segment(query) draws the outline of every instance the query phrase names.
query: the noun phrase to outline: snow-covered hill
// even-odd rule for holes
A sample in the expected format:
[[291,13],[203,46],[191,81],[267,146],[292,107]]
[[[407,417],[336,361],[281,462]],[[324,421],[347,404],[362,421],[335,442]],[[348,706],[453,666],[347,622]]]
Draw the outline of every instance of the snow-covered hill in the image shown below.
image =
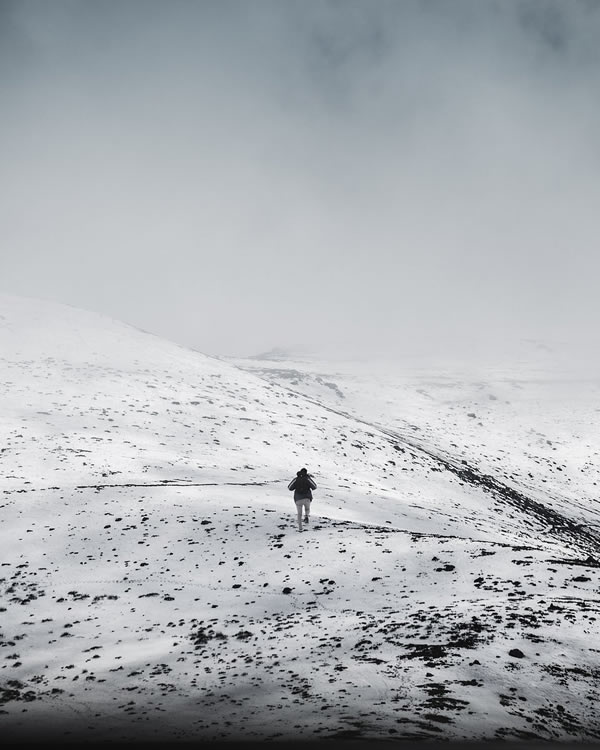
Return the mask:
[[[600,547],[593,424],[597,384],[532,382],[503,377],[467,379],[450,372],[374,373],[363,365],[257,360],[226,362],[190,351],[102,316],[44,302],[0,296],[1,635],[0,725],[6,734],[23,740],[41,735],[95,739],[260,739],[375,738],[591,740],[600,736],[595,706],[600,660],[596,649]],[[298,533],[288,480],[305,464],[318,483],[309,531]]]

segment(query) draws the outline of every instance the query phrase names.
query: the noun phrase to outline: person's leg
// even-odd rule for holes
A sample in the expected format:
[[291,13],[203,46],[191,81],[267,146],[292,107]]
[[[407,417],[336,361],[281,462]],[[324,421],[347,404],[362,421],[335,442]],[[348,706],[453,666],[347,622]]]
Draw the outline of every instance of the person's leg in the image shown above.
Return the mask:
[[305,517],[304,519],[306,523],[307,522],[309,521],[310,513],[310,499],[308,498],[304,501],[304,505]]
[[299,531],[302,531],[302,511],[303,501],[301,500],[297,500],[299,501],[296,501],[297,512],[298,526]]

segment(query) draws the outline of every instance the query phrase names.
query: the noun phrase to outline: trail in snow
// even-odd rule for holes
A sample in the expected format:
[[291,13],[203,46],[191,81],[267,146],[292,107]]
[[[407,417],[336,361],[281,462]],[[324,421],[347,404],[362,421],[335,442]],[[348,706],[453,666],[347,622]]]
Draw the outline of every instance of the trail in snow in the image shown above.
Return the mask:
[[37,492],[54,491],[64,489],[75,490],[94,489],[98,490],[114,488],[175,487],[207,487],[230,486],[265,486],[281,481],[279,480],[272,480],[249,482],[191,482],[184,480],[179,481],[171,479],[158,482],[146,482],[98,483],[87,485],[82,484],[65,487],[58,486],[38,487],[31,487],[15,489],[3,490],[3,494],[21,494],[31,492]]

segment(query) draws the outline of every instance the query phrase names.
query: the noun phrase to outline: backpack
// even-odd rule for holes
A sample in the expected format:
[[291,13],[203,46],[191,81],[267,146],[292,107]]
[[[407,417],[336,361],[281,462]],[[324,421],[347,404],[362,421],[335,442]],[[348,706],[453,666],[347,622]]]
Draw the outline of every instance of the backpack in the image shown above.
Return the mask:
[[296,479],[295,490],[302,494],[308,494],[311,488],[309,482],[308,475],[304,474],[300,474]]

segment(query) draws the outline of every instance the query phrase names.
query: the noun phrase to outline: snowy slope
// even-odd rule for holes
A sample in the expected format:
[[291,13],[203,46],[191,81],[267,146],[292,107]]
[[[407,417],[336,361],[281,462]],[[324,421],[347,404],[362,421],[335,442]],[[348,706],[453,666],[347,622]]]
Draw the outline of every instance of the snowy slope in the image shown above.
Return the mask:
[[[501,402],[504,387],[512,393],[512,407],[478,413],[479,429],[464,410],[478,389],[459,379],[450,389],[415,372],[412,381],[347,365],[342,374],[329,364],[270,362],[220,362],[98,315],[42,302],[4,296],[0,297],[2,652],[0,725],[8,735],[26,739],[44,734],[95,739],[286,739],[290,738],[593,739],[600,735],[597,712],[599,547],[592,456],[573,443],[566,405],[559,441],[546,408],[538,408],[537,438],[522,432],[510,439],[520,406],[510,386],[498,384],[493,395]],[[309,532],[297,532],[288,480],[302,464],[313,471],[318,485]],[[446,392],[447,410],[425,406]],[[544,470],[531,477],[525,471],[537,458]],[[540,441],[544,435],[559,447],[553,456]],[[588,473],[575,471],[587,460]]]
[[466,465],[480,476],[489,477],[593,529],[600,529],[598,493],[600,485],[600,375],[595,368],[573,369],[566,360],[560,365],[546,353],[534,350],[493,363],[475,360],[469,366],[464,363],[411,361],[399,363],[314,362],[309,359],[273,364],[255,360],[230,360],[243,369],[258,374],[269,382],[287,387],[311,400],[402,438],[407,443],[449,463]]

